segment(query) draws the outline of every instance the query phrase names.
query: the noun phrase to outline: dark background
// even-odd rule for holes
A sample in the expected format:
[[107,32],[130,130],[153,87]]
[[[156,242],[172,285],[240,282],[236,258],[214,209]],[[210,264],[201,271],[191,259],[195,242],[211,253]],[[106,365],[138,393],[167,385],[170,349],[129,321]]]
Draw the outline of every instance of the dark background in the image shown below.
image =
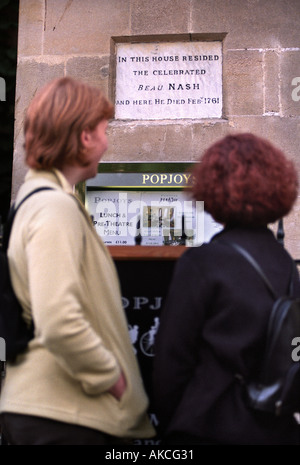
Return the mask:
[[19,4],[19,0],[0,0],[0,77],[4,78],[6,83],[6,101],[0,101],[0,217],[1,215],[0,223],[5,222],[10,205],[13,153],[14,125],[14,111],[15,97],[16,75],[17,53],[18,18]]

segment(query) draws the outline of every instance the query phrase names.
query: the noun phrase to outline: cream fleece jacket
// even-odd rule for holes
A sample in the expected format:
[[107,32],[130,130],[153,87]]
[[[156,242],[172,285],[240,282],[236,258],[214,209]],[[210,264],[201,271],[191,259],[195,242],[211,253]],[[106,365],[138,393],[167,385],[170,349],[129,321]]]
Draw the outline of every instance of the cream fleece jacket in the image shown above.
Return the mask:
[[[30,170],[17,196],[16,203],[37,187],[48,186],[56,190],[42,191],[27,199],[16,215],[8,250],[11,275],[14,289],[23,306],[25,319],[29,321],[33,317],[35,328],[35,335],[26,352],[18,357],[14,365],[9,363],[0,401],[0,411],[35,415],[94,428],[119,437],[150,437],[155,434],[147,415],[148,401],[130,339],[125,315],[122,306],[118,277],[112,260],[107,249],[97,234],[84,207],[72,192],[72,188],[59,171],[41,172]],[[117,401],[107,390],[118,380],[121,368],[126,376],[127,388],[121,400]]]

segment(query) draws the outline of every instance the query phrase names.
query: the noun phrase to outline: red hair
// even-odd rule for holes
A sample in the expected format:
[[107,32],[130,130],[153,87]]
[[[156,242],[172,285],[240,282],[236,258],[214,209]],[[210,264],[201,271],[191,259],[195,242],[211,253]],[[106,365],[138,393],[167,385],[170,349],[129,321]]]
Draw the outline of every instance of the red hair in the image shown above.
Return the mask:
[[227,225],[231,224],[246,225],[266,225],[273,222],[286,215],[291,209],[296,199],[298,186],[297,174],[293,163],[285,157],[282,151],[276,148],[269,142],[252,134],[246,133],[245,134],[229,135],[212,145],[204,154],[199,164],[196,165],[193,172],[194,184],[191,189],[194,199],[204,201],[204,208],[216,221]]
[[101,120],[113,118],[114,108],[100,89],[68,77],[52,80],[36,94],[28,108],[24,126],[25,139],[26,161],[31,168],[48,170],[54,167],[60,169],[66,164],[79,164],[84,166],[87,162],[87,156],[86,151],[81,142],[81,134],[83,130],[88,129],[93,130]]

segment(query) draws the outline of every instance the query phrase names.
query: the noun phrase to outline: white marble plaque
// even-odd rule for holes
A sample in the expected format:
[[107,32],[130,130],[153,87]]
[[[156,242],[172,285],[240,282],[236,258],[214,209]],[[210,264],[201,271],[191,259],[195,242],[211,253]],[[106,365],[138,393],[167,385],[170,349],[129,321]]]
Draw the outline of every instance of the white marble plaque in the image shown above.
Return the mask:
[[144,120],[218,118],[222,118],[222,45],[220,41],[211,42],[133,43],[120,43],[116,45],[116,80],[115,113],[116,119]]

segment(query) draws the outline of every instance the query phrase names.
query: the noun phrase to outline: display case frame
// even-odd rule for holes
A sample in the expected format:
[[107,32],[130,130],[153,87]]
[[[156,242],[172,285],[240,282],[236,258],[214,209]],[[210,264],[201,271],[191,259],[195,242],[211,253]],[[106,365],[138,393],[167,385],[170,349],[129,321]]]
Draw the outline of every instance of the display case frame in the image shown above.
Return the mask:
[[[130,198],[140,194],[147,199],[162,197],[169,193],[177,203],[190,183],[192,178],[191,172],[194,165],[194,162],[157,162],[141,163],[137,162],[123,163],[108,163],[100,162],[97,176],[77,186],[77,192],[91,214],[94,220],[95,227],[102,228],[99,218],[95,218],[95,209],[90,200],[99,193],[102,202],[105,196],[106,200],[113,196],[118,196],[118,202],[121,196],[129,195]],[[146,259],[150,260],[163,259],[161,260],[176,259],[186,250],[186,241],[185,229],[182,224],[182,237],[178,240],[169,241],[167,245],[159,244],[152,245],[150,239],[157,240],[151,237],[146,245],[136,240],[134,244],[112,243],[105,243],[114,259],[119,260],[131,259],[136,260]],[[110,224],[118,224],[116,220]],[[140,231],[144,231],[140,225]],[[152,227],[151,232],[155,230]]]

